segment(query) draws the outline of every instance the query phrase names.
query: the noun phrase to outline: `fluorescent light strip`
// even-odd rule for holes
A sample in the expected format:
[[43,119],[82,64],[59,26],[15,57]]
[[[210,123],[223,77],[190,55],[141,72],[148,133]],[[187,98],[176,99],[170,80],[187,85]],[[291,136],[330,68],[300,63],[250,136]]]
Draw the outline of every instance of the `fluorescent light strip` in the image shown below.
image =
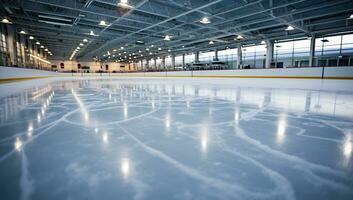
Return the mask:
[[38,17],[43,18],[57,20],[61,21],[72,22],[72,20],[70,19],[65,18],[61,17],[54,16],[44,15],[38,15]]
[[38,20],[38,22],[39,22],[55,25],[70,26],[72,26],[72,24],[61,23],[59,22],[55,22],[43,20]]

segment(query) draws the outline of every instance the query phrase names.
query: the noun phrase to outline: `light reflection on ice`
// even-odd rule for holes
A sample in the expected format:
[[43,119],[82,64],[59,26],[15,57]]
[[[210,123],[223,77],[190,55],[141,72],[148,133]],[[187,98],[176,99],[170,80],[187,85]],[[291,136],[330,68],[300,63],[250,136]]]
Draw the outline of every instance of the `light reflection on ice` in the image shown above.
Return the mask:
[[[112,81],[110,85],[108,80],[97,81],[75,82],[59,89],[58,104],[51,102],[54,92],[46,100],[41,97],[35,99],[35,106],[42,105],[23,122],[15,118],[15,122],[21,122],[21,133],[0,140],[1,144],[9,143],[10,151],[24,153],[26,144],[30,144],[27,154],[29,161],[45,158],[61,167],[57,159],[66,163],[79,158],[82,164],[77,169],[76,179],[65,177],[73,189],[73,198],[81,190],[82,180],[88,180],[88,187],[104,188],[105,184],[115,182],[117,175],[127,181],[129,188],[125,187],[126,193],[137,195],[129,199],[149,199],[150,195],[155,197],[164,192],[154,185],[167,176],[171,184],[157,185],[175,193],[188,191],[197,198],[199,190],[192,187],[193,184],[210,190],[202,190],[205,199],[212,199],[214,194],[221,199],[233,199],[235,193],[240,195],[239,199],[295,199],[301,191],[297,185],[302,184],[314,189],[306,192],[313,196],[318,195],[324,190],[351,198],[350,179],[353,147],[351,134],[346,134],[342,140],[341,130],[351,129],[352,94],[341,94],[317,95],[326,91],[311,91],[311,98],[304,98],[309,91],[303,90],[292,91],[273,89],[269,93],[260,88],[252,89],[240,88],[207,87],[210,85],[161,82],[157,84],[136,84],[135,80],[129,83]],[[141,158],[136,162],[126,155],[116,158],[116,152],[121,152],[121,146],[129,146],[132,152]],[[41,163],[30,162],[26,170],[32,174],[32,165],[34,179],[40,186],[42,180],[35,171],[40,171]],[[60,145],[60,157],[53,153],[59,148],[51,148],[45,142],[47,152],[35,151],[44,142],[50,141],[55,145]],[[0,156],[0,164],[4,164],[11,152]],[[65,130],[77,133],[89,131],[96,134],[64,134]],[[321,98],[322,109],[314,109],[317,98]],[[324,141],[327,154],[319,155]],[[344,170],[336,166],[337,162],[344,160]],[[100,180],[102,170],[107,182]],[[290,132],[291,144],[285,142]],[[115,105],[107,100],[107,94],[110,100],[118,101]],[[121,190],[108,192],[121,195]],[[166,137],[160,137],[164,132],[171,133]],[[70,88],[77,88],[76,84],[81,84],[78,91]],[[336,130],[326,134],[322,130]],[[257,137],[265,130],[266,136]],[[98,151],[99,147],[104,147],[105,152]],[[146,184],[149,192],[143,193]],[[134,176],[141,169],[144,173]],[[169,185],[181,185],[177,189]],[[53,187],[59,182],[52,180]],[[173,176],[182,177],[182,182]],[[43,191],[36,188],[34,193]],[[338,101],[332,101],[331,97],[335,97]],[[121,126],[129,131],[121,131]],[[12,109],[3,109],[5,113]],[[78,142],[83,145],[71,145]],[[284,147],[279,148],[273,142]],[[285,173],[277,169],[286,169]],[[334,111],[326,107],[334,107]],[[319,156],[312,160],[313,155]],[[302,126],[301,121],[307,123]],[[263,130],[262,126],[269,127]]]
[[343,154],[345,158],[345,159],[349,160],[351,157],[353,148],[352,141],[353,143],[352,138],[352,134],[347,134],[344,139],[343,146]]
[[107,132],[103,133],[102,138],[103,143],[107,144],[109,141],[109,137],[107,133],[105,133]]
[[281,115],[278,121],[277,128],[277,138],[276,140],[278,144],[282,144],[284,142],[286,129],[286,116],[285,114],[281,114]]
[[28,137],[31,137],[33,132],[33,125],[31,121],[28,126],[27,133]]
[[23,144],[21,140],[17,137],[14,143],[14,147],[16,151],[21,151],[22,146]]
[[124,115],[124,119],[127,119],[128,117],[128,104],[129,103],[125,102],[123,104]]
[[130,160],[127,158],[123,158],[121,161],[120,172],[121,170],[122,176],[126,179],[127,179],[130,173]]

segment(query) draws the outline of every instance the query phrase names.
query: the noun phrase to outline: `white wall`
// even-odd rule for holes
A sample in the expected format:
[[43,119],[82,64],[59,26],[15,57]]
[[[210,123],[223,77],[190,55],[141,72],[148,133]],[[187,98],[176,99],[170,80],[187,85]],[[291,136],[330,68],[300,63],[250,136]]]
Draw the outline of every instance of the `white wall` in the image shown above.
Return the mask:
[[[111,62],[107,63],[93,62],[84,62],[70,61],[52,60],[51,62],[52,64],[57,66],[58,71],[69,71],[73,70],[78,71],[78,64],[81,64],[81,68],[83,66],[89,66],[90,68],[90,72],[95,72],[99,70],[107,71],[105,67],[106,65],[106,63],[109,67],[109,68],[108,72],[117,71],[129,71],[130,68],[130,71],[134,70],[132,66],[129,68],[129,64],[125,63],[121,63]],[[64,63],[64,69],[61,69],[60,67],[60,63]],[[102,65],[102,70],[101,68]]]
[[[323,73],[323,67],[313,67],[311,68],[291,68],[269,69],[254,69],[232,70],[217,70],[195,71],[180,71],[158,72],[145,72],[122,74],[113,74],[119,76],[142,76],[151,77],[156,76],[161,77],[171,77],[175,76],[186,77],[240,77],[248,78],[250,77],[269,78],[317,78],[321,78]],[[353,67],[325,67],[324,72],[324,77],[329,78],[346,78],[353,79]]]
[[61,73],[52,72],[48,71],[39,70],[22,68],[8,67],[4,67],[0,66],[0,79],[13,78],[26,77],[30,77],[49,76],[54,76],[61,75]]
[[[104,76],[126,76],[131,77],[135,76],[154,77],[223,77],[240,77],[249,78],[249,77],[270,78],[321,78],[323,70],[322,66],[315,68],[297,68],[275,69],[261,69],[227,70],[218,70],[196,71],[180,71],[158,72],[149,72],[127,73],[101,74]],[[0,67],[0,78],[26,77],[41,76],[53,76],[57,75],[64,76],[68,74],[63,73],[58,73],[39,70],[21,68],[5,67]],[[324,74],[324,78],[332,78],[353,79],[353,67],[325,67]],[[110,71],[118,69],[120,67],[118,63],[114,63],[111,68]],[[88,74],[84,74],[83,76],[96,76],[98,74],[92,73]],[[96,64],[97,65],[90,65],[95,68],[91,70],[99,69],[100,65]],[[82,76],[79,72],[73,76]],[[72,64],[76,64],[74,69],[77,69],[77,62]],[[67,67],[66,70],[72,70]],[[86,65],[82,62],[82,66]],[[96,63],[87,63],[90,64],[94,64]]]

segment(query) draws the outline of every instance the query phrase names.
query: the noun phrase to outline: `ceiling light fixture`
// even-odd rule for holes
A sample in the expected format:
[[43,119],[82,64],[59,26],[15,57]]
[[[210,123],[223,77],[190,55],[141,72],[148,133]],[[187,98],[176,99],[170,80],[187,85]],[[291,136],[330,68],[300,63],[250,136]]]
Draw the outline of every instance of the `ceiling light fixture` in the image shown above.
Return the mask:
[[93,30],[90,30],[90,31],[89,35],[94,36],[96,35],[94,33]]
[[348,19],[353,19],[353,15],[352,13]]
[[83,42],[88,42],[88,40],[87,39],[83,39]]
[[29,36],[30,41],[31,40],[34,40],[34,37],[33,36]]
[[204,24],[208,24],[211,23],[209,19],[207,17],[203,17],[201,21],[200,19],[200,23]]
[[262,39],[261,44],[265,44],[267,43],[263,40]]
[[172,38],[168,35],[166,35],[164,39],[166,41],[170,41],[171,39]]
[[245,38],[241,35],[239,35],[235,38],[239,40],[243,39]]
[[128,0],[120,0],[120,2],[118,4],[119,7],[125,8],[129,8],[130,9],[134,7],[130,5],[129,6]]
[[40,41],[39,43],[37,40],[36,45],[40,45]]
[[210,41],[209,44],[211,44],[211,45],[215,43],[212,41]]
[[107,26],[107,23],[103,20],[101,20],[99,24],[101,26]]
[[79,46],[84,46],[84,44],[82,43],[80,43]]
[[3,18],[1,22],[7,24],[12,24],[12,22],[11,22],[6,18],[4,18],[4,20]]
[[43,49],[45,47],[43,45],[39,47]]
[[22,31],[21,29],[20,34],[26,34],[26,33],[23,29]]
[[284,30],[289,31],[293,31],[294,29],[294,27],[293,26],[289,26]]

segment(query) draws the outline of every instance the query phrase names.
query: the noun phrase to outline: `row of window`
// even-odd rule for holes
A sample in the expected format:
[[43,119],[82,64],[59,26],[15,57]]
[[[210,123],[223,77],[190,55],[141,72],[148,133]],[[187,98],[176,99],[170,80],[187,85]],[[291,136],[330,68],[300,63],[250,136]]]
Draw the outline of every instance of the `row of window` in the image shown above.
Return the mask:
[[[353,66],[353,34],[345,34],[347,35],[342,35],[319,38],[316,38],[315,43],[315,56],[313,65],[316,66]],[[276,42],[274,45],[273,60],[273,67],[301,67],[309,65],[311,38],[306,38],[304,39],[296,39]],[[266,55],[266,45],[260,44],[261,45],[244,46],[242,49],[242,59],[243,65],[252,67],[253,68],[264,68]],[[230,68],[237,68],[237,48],[234,49],[227,49],[218,51],[218,60],[227,63]],[[215,58],[215,51],[209,51],[207,52],[200,52],[199,57],[199,62],[212,62]],[[188,65],[192,64],[195,60],[195,54],[185,55],[185,64]],[[182,66],[182,56],[175,56],[175,66]],[[165,61],[165,66],[168,68],[172,67],[172,57],[167,57]],[[162,59],[157,59],[157,67],[162,67]],[[154,60],[149,60],[149,66],[154,66]],[[143,61],[142,65],[147,67],[147,62]],[[137,63],[138,67],[141,67],[141,63]]]

